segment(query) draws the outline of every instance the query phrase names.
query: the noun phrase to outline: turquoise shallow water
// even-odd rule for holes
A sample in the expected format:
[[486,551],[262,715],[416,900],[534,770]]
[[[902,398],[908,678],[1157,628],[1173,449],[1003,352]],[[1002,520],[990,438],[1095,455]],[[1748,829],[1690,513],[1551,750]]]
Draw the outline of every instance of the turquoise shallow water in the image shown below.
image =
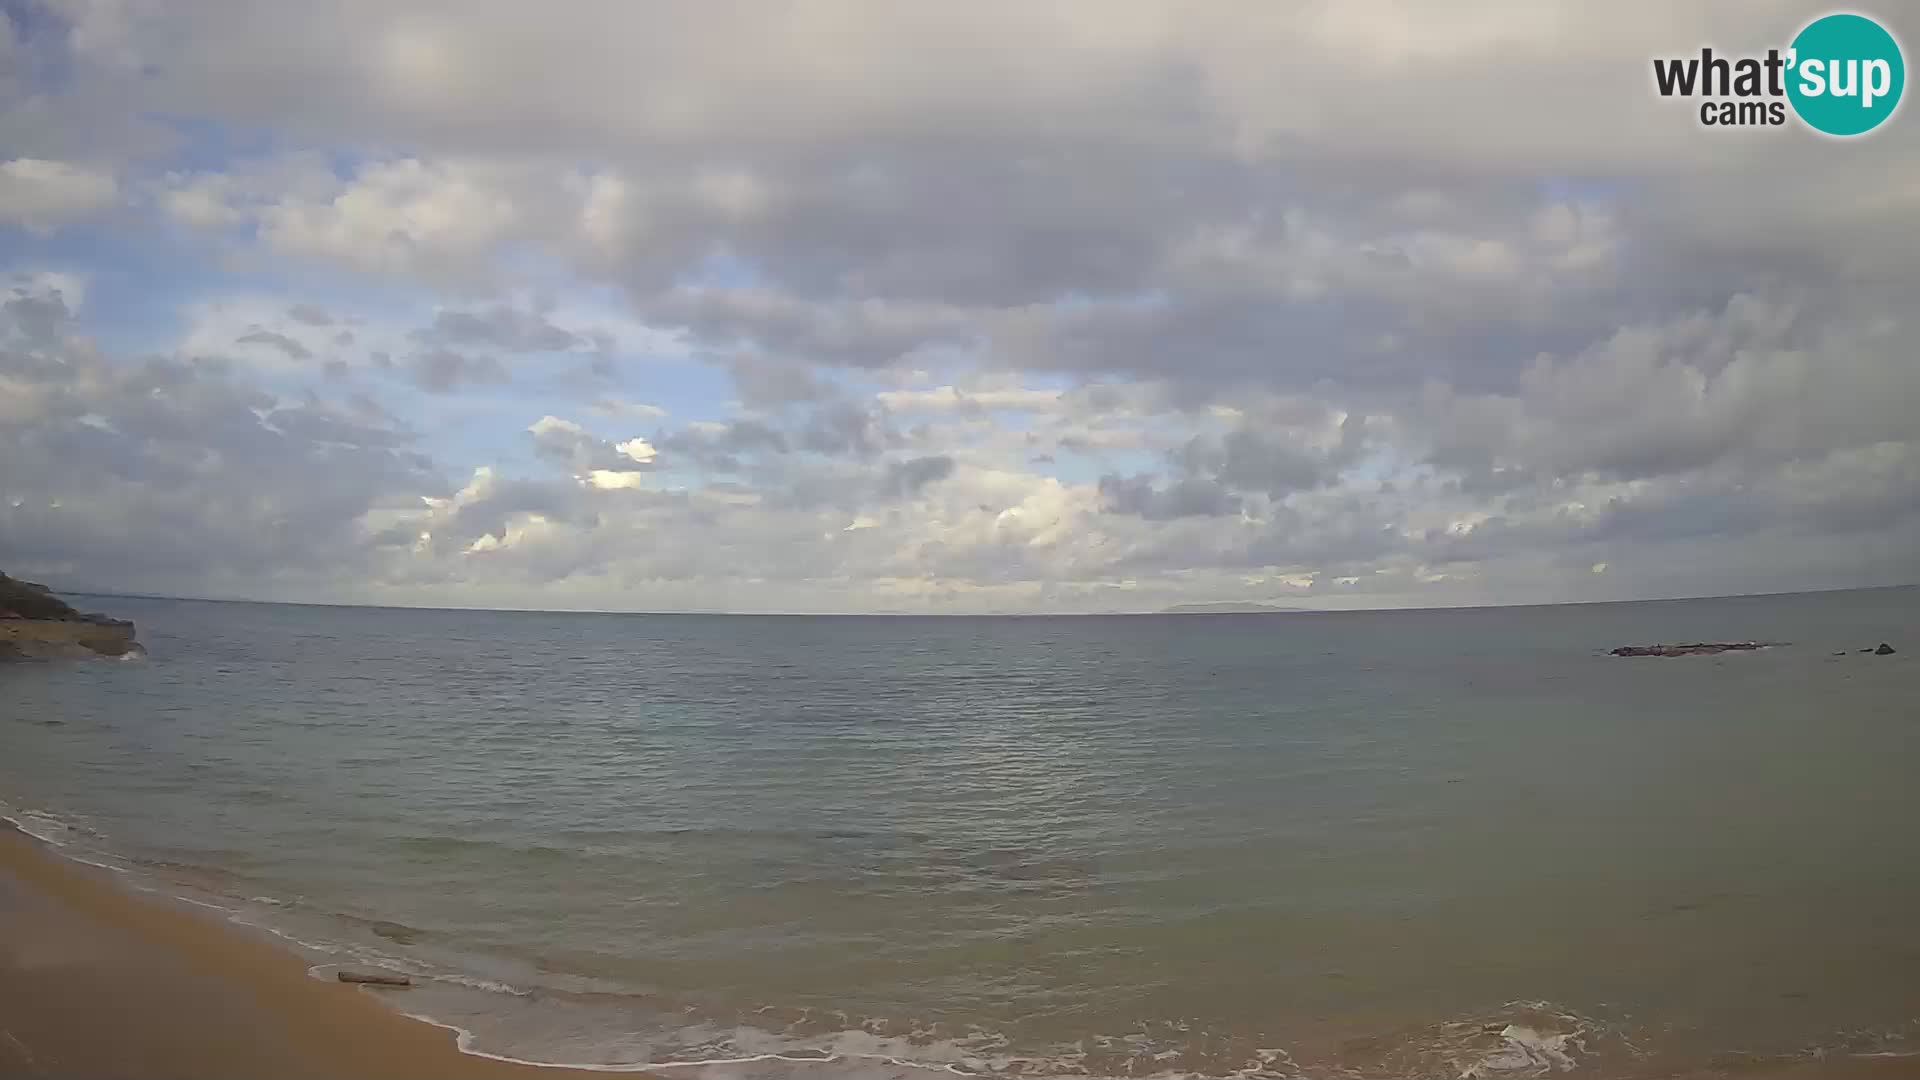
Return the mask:
[[[531,1059],[614,1064],[709,1061],[712,1075],[905,1074],[924,1066],[987,1072],[1316,1076],[1653,1075],[1703,1062],[1915,1049],[1920,983],[1920,589],[1618,605],[1305,615],[983,619],[636,616],[381,610],[112,599],[91,603],[140,623],[146,661],[16,665],[0,671],[0,800],[34,832],[306,943],[316,962],[386,963],[430,976],[402,1004],[468,1030],[475,1049]],[[1617,643],[1751,638],[1791,643],[1758,653],[1667,660],[1606,657]],[[1851,652],[1885,640],[1903,649],[1889,658]]]

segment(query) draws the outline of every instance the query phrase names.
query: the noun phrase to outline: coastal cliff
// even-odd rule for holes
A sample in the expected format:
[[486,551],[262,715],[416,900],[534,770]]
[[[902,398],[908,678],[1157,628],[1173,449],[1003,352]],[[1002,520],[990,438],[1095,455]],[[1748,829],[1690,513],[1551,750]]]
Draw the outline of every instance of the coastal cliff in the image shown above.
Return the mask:
[[53,657],[88,652],[114,658],[143,651],[136,639],[132,622],[77,611],[42,585],[14,579],[0,572],[0,660],[28,657]]

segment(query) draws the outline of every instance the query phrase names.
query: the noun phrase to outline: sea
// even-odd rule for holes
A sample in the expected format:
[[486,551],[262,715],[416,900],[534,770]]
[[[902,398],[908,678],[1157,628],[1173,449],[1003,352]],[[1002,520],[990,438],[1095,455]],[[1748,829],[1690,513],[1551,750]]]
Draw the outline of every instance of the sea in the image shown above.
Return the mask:
[[[771,617],[412,610],[114,598],[82,603],[137,622],[148,655],[135,661],[27,662],[0,668],[0,813],[74,857],[283,941],[326,979],[342,967],[410,972],[412,989],[376,992],[395,1009],[451,1027],[472,1054],[727,1080],[989,1076],[1368,1078],[1651,1077],[1768,1070],[1849,1057],[1920,1055],[1920,587],[1702,600],[1476,609],[1093,617]],[[1616,658],[1612,646],[1699,640],[1772,642],[1768,649],[1679,658]]]

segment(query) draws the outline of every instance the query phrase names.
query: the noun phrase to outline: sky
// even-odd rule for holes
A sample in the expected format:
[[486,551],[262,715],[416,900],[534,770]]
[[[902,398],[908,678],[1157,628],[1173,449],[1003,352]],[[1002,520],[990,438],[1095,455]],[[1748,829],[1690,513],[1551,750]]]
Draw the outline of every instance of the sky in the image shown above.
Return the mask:
[[[1910,105],[1871,136],[1839,141],[1798,126],[1717,130],[1652,90],[1652,58],[1780,47],[1827,5],[1752,0],[1676,3],[855,2],[0,0],[0,569],[71,590],[341,603],[652,611],[1102,612],[1228,601],[1329,608],[1566,602],[1904,584],[1920,581],[1920,128]],[[1905,42],[1920,42],[1920,11],[1886,2],[1874,13]]]

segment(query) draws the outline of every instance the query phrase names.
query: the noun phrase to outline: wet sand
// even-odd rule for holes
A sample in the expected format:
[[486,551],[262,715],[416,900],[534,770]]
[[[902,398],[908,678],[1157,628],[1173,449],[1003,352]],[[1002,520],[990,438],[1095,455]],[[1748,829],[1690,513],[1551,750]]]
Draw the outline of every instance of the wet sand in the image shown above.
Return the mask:
[[[609,1075],[598,1071],[511,1063],[460,1053],[452,1031],[407,1018],[374,998],[375,993],[395,994],[402,1008],[407,990],[375,991],[314,979],[301,957],[205,913],[121,886],[110,873],[70,862],[9,825],[0,825],[0,1077],[124,1077],[208,1080],[231,1078],[538,1078],[553,1080]],[[1885,1080],[1920,1077],[1920,1059],[1852,1057],[1787,1063],[1728,1061],[1704,1068],[1634,1070],[1630,1077],[1681,1080]],[[1576,1069],[1569,1077],[1602,1075]]]
[[202,913],[124,889],[104,871],[62,860],[14,828],[0,824],[0,1077],[249,1078],[541,1078],[545,1080],[608,1075],[589,1071],[520,1065],[462,1054],[451,1031],[407,1018],[375,1001],[372,991],[311,978],[302,958]]

